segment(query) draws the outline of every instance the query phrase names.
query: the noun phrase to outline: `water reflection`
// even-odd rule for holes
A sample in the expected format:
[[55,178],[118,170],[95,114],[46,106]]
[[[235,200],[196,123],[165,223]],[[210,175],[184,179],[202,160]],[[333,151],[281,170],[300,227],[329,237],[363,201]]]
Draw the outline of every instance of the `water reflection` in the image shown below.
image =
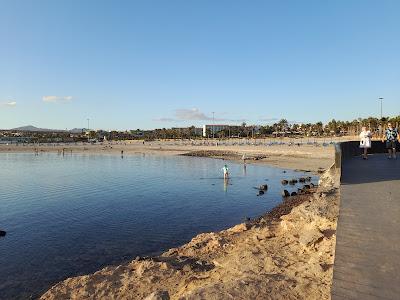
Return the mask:
[[223,186],[225,194],[226,193],[227,193],[229,182],[229,178],[224,178],[223,183],[224,181],[224,186]]

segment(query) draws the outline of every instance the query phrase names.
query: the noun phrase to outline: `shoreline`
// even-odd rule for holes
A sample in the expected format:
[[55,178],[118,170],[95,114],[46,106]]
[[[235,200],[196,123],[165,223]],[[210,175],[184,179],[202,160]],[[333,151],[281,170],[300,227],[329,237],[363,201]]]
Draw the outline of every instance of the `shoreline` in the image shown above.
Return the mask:
[[[332,167],[321,176],[321,185],[310,194],[284,198],[282,202],[270,211],[257,218],[219,232],[202,233],[194,237],[190,242],[179,247],[170,249],[158,256],[137,258],[130,262],[117,266],[108,266],[93,274],[69,278],[51,287],[40,299],[89,299],[106,298],[143,299],[148,296],[152,299],[163,299],[155,296],[168,295],[168,299],[199,299],[219,295],[218,299],[230,298],[225,295],[230,295],[237,299],[255,299],[264,293],[263,299],[269,299],[271,288],[275,293],[272,299],[329,299],[332,280],[332,268],[334,256],[335,235],[339,197],[337,187],[338,182],[334,169]],[[213,152],[207,152],[200,157],[221,158]],[[287,253],[281,253],[283,249],[288,247]],[[259,279],[266,276],[264,283]],[[320,246],[325,250],[321,255]],[[263,247],[259,246],[264,243],[268,243]],[[293,282],[299,283],[293,287]],[[236,290],[237,285],[242,287]]]
[[307,145],[298,146],[282,145],[267,146],[241,145],[218,145],[220,146],[180,144],[178,145],[160,141],[148,143],[144,145],[138,142],[130,143],[87,145],[43,145],[39,146],[25,145],[0,145],[0,153],[57,153],[61,155],[64,150],[64,154],[77,153],[125,155],[138,154],[180,155],[223,159],[243,163],[242,156],[246,156],[246,163],[257,164],[261,164],[302,171],[310,171],[315,174],[322,173],[322,170],[326,170],[333,163],[334,155],[334,147],[331,145],[325,147],[321,146]]

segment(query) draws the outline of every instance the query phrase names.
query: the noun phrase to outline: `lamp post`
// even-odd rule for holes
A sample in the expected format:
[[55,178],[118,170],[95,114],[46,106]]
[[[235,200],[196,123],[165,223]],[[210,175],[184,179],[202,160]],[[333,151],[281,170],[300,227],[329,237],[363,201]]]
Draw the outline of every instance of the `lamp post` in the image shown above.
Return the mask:
[[212,131],[212,137],[214,140],[214,131],[215,121],[215,117],[214,119],[215,112],[212,112],[213,116],[213,120]]
[[382,126],[383,110],[383,100],[384,98],[382,97],[377,98],[380,100],[380,120],[379,131],[379,135],[382,136],[383,129],[382,129],[383,127]]
[[383,99],[385,98],[382,97],[377,98],[380,100],[380,117],[382,120],[383,114]]

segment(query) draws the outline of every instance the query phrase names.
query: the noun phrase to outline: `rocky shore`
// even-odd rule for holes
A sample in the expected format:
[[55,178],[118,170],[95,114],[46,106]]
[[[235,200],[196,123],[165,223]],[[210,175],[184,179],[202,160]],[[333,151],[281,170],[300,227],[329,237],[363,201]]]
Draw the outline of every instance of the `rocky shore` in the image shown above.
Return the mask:
[[66,279],[50,288],[40,299],[196,299],[330,299],[330,291],[332,280],[332,268],[334,260],[335,236],[339,203],[339,179],[333,167],[321,176],[320,185],[309,194],[285,198],[282,204],[263,216],[220,232],[203,233],[196,236],[188,243],[180,247],[171,249],[157,257],[138,257],[127,264],[107,267],[93,274]]

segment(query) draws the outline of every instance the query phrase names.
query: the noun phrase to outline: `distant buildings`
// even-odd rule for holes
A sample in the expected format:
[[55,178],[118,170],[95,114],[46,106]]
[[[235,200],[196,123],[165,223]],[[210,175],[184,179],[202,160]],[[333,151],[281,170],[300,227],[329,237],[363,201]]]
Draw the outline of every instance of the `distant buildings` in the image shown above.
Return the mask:
[[[308,137],[329,136],[339,136],[356,134],[363,125],[369,125],[374,132],[380,129],[382,121],[371,117],[366,119],[359,119],[351,121],[339,121],[333,120],[324,125],[322,122],[302,124],[290,124],[284,119],[275,124],[257,125],[247,125],[245,122],[239,125],[217,124],[205,124],[200,128],[195,126],[151,129],[145,130],[138,129],[121,131],[117,130],[90,130],[79,128],[75,128],[71,130],[54,130],[37,128],[32,126],[26,126],[18,128],[6,130],[0,130],[0,144],[21,143],[48,143],[71,142],[97,142],[131,140],[143,139],[144,140],[173,139],[188,139],[209,138],[223,139],[228,138],[240,138],[291,137],[310,136]],[[400,116],[387,119],[385,119],[386,124],[390,119],[397,127],[400,122]]]
[[202,136],[203,129],[201,128],[197,128],[193,126],[189,127],[172,127],[171,129],[175,131],[182,133],[180,134],[188,133],[189,135],[196,136]]
[[203,137],[211,136],[214,133],[220,132],[225,130],[229,130],[230,126],[231,125],[220,125],[222,124],[209,125],[205,124],[204,126],[203,124],[203,129],[202,131]]
[[0,144],[6,144],[27,143],[31,141],[31,138],[27,137],[15,136],[0,136]]

